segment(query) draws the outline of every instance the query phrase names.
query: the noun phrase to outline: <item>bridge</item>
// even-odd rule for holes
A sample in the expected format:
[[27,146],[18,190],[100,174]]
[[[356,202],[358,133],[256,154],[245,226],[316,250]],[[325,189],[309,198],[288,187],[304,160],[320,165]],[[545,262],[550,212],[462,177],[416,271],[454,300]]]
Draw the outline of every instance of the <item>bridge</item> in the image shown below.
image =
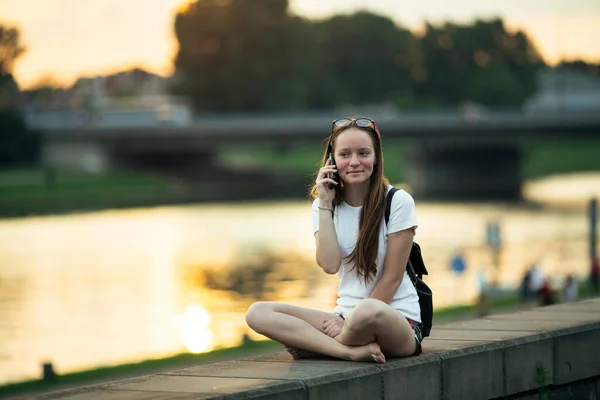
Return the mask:
[[[318,144],[326,139],[333,119],[339,116],[337,112],[312,114],[278,115],[228,115],[199,117],[182,123],[175,120],[159,120],[150,112],[103,113],[94,119],[79,118],[71,112],[58,111],[53,114],[40,114],[28,117],[28,123],[44,132],[44,158],[50,165],[66,165],[95,170],[127,168],[155,169],[198,182],[206,181],[207,177],[231,180],[239,179],[238,183],[263,180],[264,176],[240,176],[239,172],[234,173],[219,162],[219,150],[227,146],[245,144],[272,146],[285,149],[302,142]],[[391,139],[406,141],[409,145],[404,156],[407,180],[414,195],[421,198],[440,199],[519,199],[521,190],[521,168],[524,139],[583,139],[600,137],[600,113],[525,114],[514,112],[463,113],[453,112],[396,112],[383,115],[370,115],[376,120],[384,138],[384,144]],[[386,158],[395,156],[386,152]],[[290,183],[289,179],[281,180]]]

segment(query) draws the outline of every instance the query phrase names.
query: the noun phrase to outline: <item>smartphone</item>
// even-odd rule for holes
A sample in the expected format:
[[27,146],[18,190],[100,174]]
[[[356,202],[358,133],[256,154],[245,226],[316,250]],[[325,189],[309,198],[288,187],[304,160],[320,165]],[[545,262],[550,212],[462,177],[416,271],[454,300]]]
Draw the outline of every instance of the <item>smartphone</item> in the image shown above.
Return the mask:
[[[330,176],[329,177],[339,183],[339,176],[337,172],[330,174]],[[330,165],[336,166],[333,154],[330,154],[329,161],[330,159]],[[328,187],[329,189],[333,189],[334,185],[330,183],[329,182]]]

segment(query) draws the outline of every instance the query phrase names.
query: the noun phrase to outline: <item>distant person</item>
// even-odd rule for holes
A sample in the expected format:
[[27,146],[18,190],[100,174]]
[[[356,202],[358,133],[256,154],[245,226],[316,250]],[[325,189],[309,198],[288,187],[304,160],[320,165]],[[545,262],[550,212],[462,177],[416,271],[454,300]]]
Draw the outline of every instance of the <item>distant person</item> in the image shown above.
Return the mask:
[[577,300],[578,296],[578,284],[576,280],[572,274],[570,274],[565,278],[564,291],[565,299],[567,302],[571,302]]
[[600,279],[600,262],[598,257],[594,257],[592,264],[592,266],[590,276],[590,283],[594,292],[594,293],[598,294],[600,291],[599,283]]
[[546,278],[542,280],[544,281],[543,282],[539,292],[539,298],[542,306],[546,306],[551,305],[555,303],[555,299],[553,291],[551,285],[550,278]]
[[488,304],[489,292],[485,268],[481,267],[477,274],[477,281],[479,294],[478,303],[478,316],[482,317],[488,314]]
[[544,284],[544,277],[538,264],[533,264],[530,270],[530,274],[529,289],[531,296],[531,298],[535,300],[538,305],[541,300],[541,291]]
[[520,290],[521,298],[524,303],[526,303],[530,301],[532,297],[531,288],[531,268],[527,268],[524,273],[521,281]]
[[341,118],[333,122],[327,147],[311,193],[315,200],[312,205],[313,229],[316,242],[316,261],[326,274],[339,274],[338,300],[333,312],[326,312],[279,303],[259,302],[252,304],[246,315],[247,324],[257,332],[285,345],[289,352],[296,358],[320,354],[347,360],[385,362],[386,357],[404,357],[421,352],[422,328],[418,295],[405,269],[407,264],[417,224],[413,198],[405,191],[399,190],[394,194],[389,222],[386,227],[384,220],[387,193],[392,187],[384,176],[381,135],[374,121],[364,118]]

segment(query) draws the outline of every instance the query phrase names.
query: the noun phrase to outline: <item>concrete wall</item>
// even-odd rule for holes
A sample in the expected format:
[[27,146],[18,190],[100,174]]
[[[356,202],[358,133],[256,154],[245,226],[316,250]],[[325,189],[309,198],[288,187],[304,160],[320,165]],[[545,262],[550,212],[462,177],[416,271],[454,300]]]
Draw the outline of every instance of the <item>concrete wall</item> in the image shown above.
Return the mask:
[[430,337],[425,340],[423,355],[389,361],[384,364],[350,362],[331,359],[294,360],[285,352],[180,370],[84,388],[47,394],[39,398],[73,400],[86,399],[284,399],[288,400],[347,399],[515,399],[600,399],[600,298],[521,312],[435,326]]

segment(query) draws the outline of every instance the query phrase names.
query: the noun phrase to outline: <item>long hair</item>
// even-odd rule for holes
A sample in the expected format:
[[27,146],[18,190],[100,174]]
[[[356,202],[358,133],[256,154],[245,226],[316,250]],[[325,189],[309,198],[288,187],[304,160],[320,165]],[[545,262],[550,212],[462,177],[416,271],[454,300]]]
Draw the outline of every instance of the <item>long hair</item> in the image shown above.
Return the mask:
[[[346,127],[333,129],[328,140],[328,145],[324,153],[320,168],[325,165],[331,153],[334,152],[336,140],[340,133],[351,127],[360,129],[370,134],[375,153],[375,163],[370,180],[369,190],[365,197],[360,215],[358,236],[356,245],[348,259],[354,263],[354,268],[359,278],[368,283],[374,279],[377,269],[377,259],[380,229],[385,211],[385,199],[389,182],[384,175],[384,166],[381,136],[376,124],[373,129],[358,126],[354,123]],[[334,186],[335,194],[333,205],[339,205],[344,199],[344,183],[340,180],[339,184]],[[318,197],[318,188],[315,182],[309,192],[314,200]]]

